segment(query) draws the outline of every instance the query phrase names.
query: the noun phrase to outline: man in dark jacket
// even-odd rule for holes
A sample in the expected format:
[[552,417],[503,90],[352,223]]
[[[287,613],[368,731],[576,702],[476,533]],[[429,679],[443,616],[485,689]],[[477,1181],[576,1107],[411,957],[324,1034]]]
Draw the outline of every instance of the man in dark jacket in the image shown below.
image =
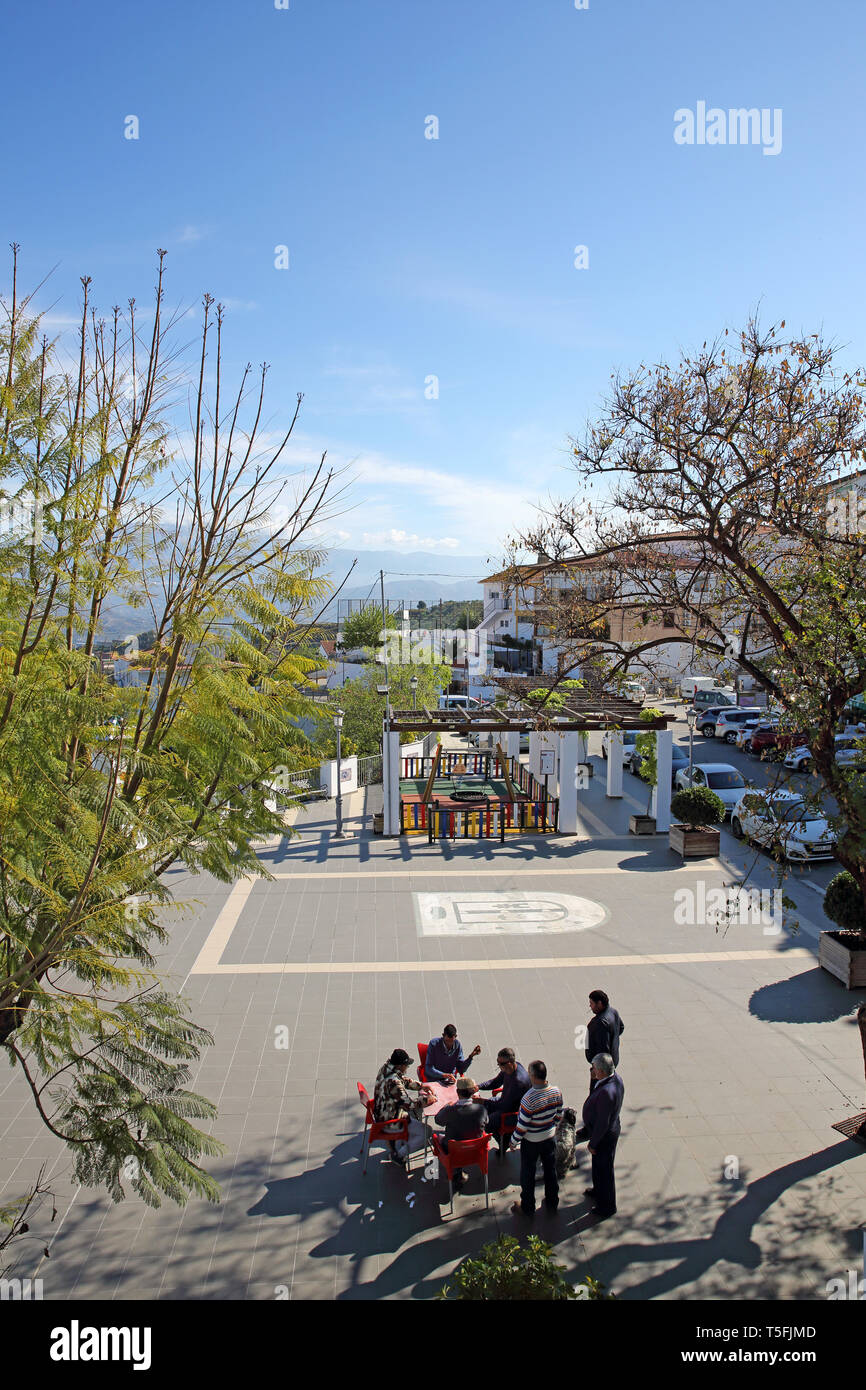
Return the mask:
[[480,1045],[476,1045],[469,1055],[465,1056],[454,1024],[447,1024],[441,1036],[430,1040],[423,1066],[427,1081],[451,1084],[468,1069],[474,1057],[480,1054]]
[[619,1039],[624,1030],[624,1025],[616,1009],[611,1006],[608,995],[603,991],[595,990],[589,994],[589,1002],[593,1017],[590,1021],[587,1030],[587,1043],[585,1054],[587,1061],[591,1064],[594,1057],[601,1052],[608,1053],[612,1058],[615,1067],[619,1065]]
[[[461,1141],[481,1138],[488,1120],[487,1110],[479,1097],[477,1083],[470,1078],[460,1077],[456,1083],[457,1101],[446,1105],[436,1112],[435,1118],[437,1123],[444,1126],[445,1133],[440,1142],[444,1151],[447,1152],[450,1141]],[[454,1171],[453,1181],[455,1185],[460,1185],[466,1177],[462,1168]]]
[[616,1197],[614,1171],[614,1159],[621,1128],[620,1114],[624,1093],[623,1083],[615,1071],[612,1057],[605,1052],[593,1057],[591,1070],[592,1082],[591,1090],[582,1110],[583,1129],[577,1137],[588,1140],[588,1150],[592,1158],[592,1187],[586,1190],[586,1195],[595,1199],[591,1212],[603,1220],[616,1214]]
[[498,1074],[487,1082],[479,1084],[478,1091],[495,1090],[501,1087],[501,1094],[486,1102],[490,1131],[495,1137],[499,1137],[503,1115],[510,1114],[514,1116],[513,1123],[516,1123],[516,1114],[519,1110],[521,1100],[532,1085],[525,1067],[516,1060],[514,1050],[510,1048],[502,1048],[497,1055]]

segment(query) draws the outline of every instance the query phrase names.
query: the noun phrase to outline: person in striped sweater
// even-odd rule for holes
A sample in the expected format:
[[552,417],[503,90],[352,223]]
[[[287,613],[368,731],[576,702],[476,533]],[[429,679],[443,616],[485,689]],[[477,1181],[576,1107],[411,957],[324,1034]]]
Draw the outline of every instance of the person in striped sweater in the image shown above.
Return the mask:
[[560,1089],[548,1083],[546,1063],[536,1059],[527,1068],[531,1086],[521,1101],[516,1128],[512,1136],[511,1148],[520,1148],[521,1162],[521,1200],[512,1205],[511,1212],[532,1216],[535,1210],[535,1177],[539,1160],[542,1164],[545,1188],[545,1206],[551,1214],[557,1210],[559,1202],[559,1187],[555,1165],[555,1127],[564,1107]]

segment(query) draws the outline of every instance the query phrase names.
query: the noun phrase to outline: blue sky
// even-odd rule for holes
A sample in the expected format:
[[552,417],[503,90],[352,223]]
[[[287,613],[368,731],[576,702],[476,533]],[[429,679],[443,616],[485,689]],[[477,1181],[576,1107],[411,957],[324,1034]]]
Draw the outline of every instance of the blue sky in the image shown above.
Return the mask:
[[[743,319],[760,302],[762,318],[830,335],[863,362],[863,192],[865,7],[850,0],[591,0],[583,11],[567,0],[298,0],[279,11],[272,0],[152,0],[135,5],[51,2],[8,10],[4,22],[6,193],[0,211],[4,241],[20,241],[23,278],[30,284],[57,265],[40,299],[58,332],[77,310],[81,274],[91,274],[98,305],[149,300],[157,245],[168,248],[168,303],[192,306],[205,289],[228,304],[228,366],[270,362],[269,423],[278,428],[300,390],[306,393],[295,455],[353,464],[350,509],[334,522],[331,538],[345,546],[497,556],[507,534],[531,522],[535,502],[569,492],[566,441],[597,410],[612,371],[679,353]],[[673,139],[674,111],[711,106],[782,109],[782,152],[767,157],[758,146],[680,146]],[[140,139],[124,140],[124,117],[139,117]],[[274,269],[274,247],[289,246],[290,269]],[[589,269],[574,269],[576,245],[589,248]],[[425,140],[425,117],[439,118],[439,140]],[[439,399],[425,399],[425,380],[438,376]]]

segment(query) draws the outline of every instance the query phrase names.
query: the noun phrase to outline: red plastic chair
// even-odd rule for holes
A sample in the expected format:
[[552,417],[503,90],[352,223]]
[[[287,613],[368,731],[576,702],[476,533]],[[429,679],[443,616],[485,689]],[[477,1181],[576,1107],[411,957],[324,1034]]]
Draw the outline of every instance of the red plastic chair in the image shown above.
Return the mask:
[[406,1173],[409,1174],[411,1157],[408,1151],[409,1145],[409,1117],[405,1114],[390,1120],[380,1122],[375,1119],[373,1102],[362,1084],[357,1082],[359,1098],[366,1111],[365,1124],[360,1152],[364,1152],[365,1141],[366,1149],[363,1172],[366,1174],[370,1147],[373,1142],[385,1140],[405,1141],[407,1145]]
[[489,1196],[488,1175],[490,1135],[485,1133],[478,1139],[462,1141],[450,1140],[447,1152],[442,1148],[440,1135],[434,1132],[432,1140],[433,1151],[444,1168],[449,1180],[450,1213],[453,1213],[453,1175],[456,1170],[466,1167],[478,1166],[484,1176],[486,1207],[489,1208]]
[[421,1065],[417,1068],[417,1073],[419,1080],[423,1083],[427,1082],[425,1071],[426,1056],[428,1051],[429,1043],[423,1043],[419,1042],[416,1044]]
[[500,1161],[504,1161],[510,1137],[514,1132],[517,1126],[519,1112],[507,1112],[501,1115],[501,1125],[497,1136],[498,1144],[498,1154]]

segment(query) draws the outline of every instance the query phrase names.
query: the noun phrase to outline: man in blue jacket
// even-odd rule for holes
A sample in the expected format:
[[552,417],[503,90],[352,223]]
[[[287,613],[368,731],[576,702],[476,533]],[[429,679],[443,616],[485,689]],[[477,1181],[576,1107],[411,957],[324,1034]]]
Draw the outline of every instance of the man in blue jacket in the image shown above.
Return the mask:
[[499,1139],[501,1127],[501,1117],[506,1114],[512,1114],[516,1118],[522,1098],[531,1087],[531,1082],[525,1067],[516,1060],[514,1049],[502,1048],[497,1055],[498,1074],[487,1082],[479,1084],[478,1091],[495,1090],[501,1087],[501,1094],[485,1103],[489,1119],[490,1132]]
[[616,1009],[611,1006],[608,995],[603,990],[593,990],[589,996],[589,1003],[593,1016],[587,1027],[587,1043],[585,1051],[586,1061],[590,1063],[596,1055],[603,1052],[611,1055],[615,1067],[619,1066],[619,1039],[624,1030],[624,1025]]
[[424,1064],[424,1072],[428,1081],[454,1084],[458,1075],[463,1075],[470,1065],[472,1060],[482,1050],[478,1044],[468,1056],[464,1056],[462,1046],[457,1037],[456,1027],[452,1024],[447,1024],[441,1036],[430,1040]]
[[623,1081],[615,1072],[613,1060],[609,1053],[600,1053],[592,1059],[591,1073],[592,1081],[590,1093],[583,1107],[582,1118],[584,1129],[578,1135],[578,1139],[588,1139],[588,1151],[592,1157],[592,1187],[586,1190],[586,1195],[595,1199],[591,1212],[601,1219],[607,1219],[616,1213],[616,1197],[614,1171],[614,1159],[621,1128],[620,1114],[624,1095]]

